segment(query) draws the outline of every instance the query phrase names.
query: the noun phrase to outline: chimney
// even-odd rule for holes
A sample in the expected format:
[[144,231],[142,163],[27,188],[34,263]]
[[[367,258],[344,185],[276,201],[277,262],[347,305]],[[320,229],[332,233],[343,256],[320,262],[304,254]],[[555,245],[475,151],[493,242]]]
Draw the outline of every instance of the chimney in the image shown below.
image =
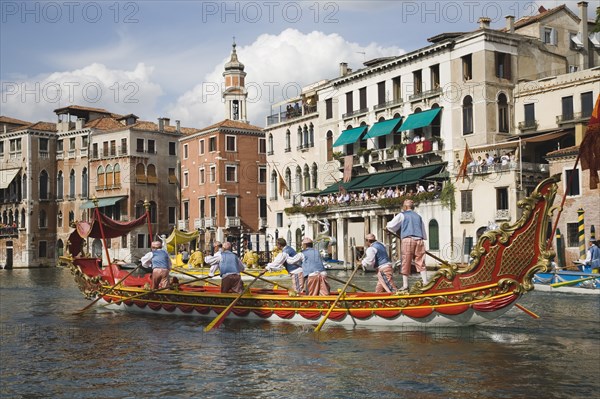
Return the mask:
[[78,130],[83,129],[83,127],[85,123],[85,119],[83,118],[77,118],[76,121],[75,128]]
[[348,65],[346,62],[342,62],[339,64],[340,70],[340,76],[344,76],[348,74]]
[[479,25],[480,25],[480,29],[489,29],[490,27],[490,25],[491,19],[487,17],[480,17],[478,21]]
[[166,127],[170,126],[170,118],[165,117],[163,118],[164,122],[164,126]]
[[506,21],[506,29],[508,33],[514,33],[514,25],[515,17],[512,15],[508,15],[505,17]]
[[579,12],[580,24],[579,30],[581,35],[581,41],[583,44],[583,48],[580,52],[581,65],[581,69],[589,69],[589,49],[588,16],[588,3],[584,1],[577,2],[579,8]]
[[180,120],[176,120],[176,132],[179,133],[181,132]]
[[538,11],[540,14],[546,12],[547,10],[543,5],[539,7],[538,10]]
[[159,132],[163,132],[164,130],[164,119],[162,118],[158,118],[158,128]]

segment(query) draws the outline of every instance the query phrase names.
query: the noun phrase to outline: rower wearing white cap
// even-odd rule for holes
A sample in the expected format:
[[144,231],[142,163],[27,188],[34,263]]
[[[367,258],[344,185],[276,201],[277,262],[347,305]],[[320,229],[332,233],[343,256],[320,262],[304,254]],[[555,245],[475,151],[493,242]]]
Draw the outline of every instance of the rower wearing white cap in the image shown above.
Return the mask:
[[302,266],[302,270],[306,283],[305,285],[308,295],[314,296],[319,295],[330,295],[330,287],[327,281],[327,274],[319,252],[313,248],[313,240],[308,237],[304,237],[302,241],[302,251],[295,256],[288,259],[288,263],[293,263],[301,262]]

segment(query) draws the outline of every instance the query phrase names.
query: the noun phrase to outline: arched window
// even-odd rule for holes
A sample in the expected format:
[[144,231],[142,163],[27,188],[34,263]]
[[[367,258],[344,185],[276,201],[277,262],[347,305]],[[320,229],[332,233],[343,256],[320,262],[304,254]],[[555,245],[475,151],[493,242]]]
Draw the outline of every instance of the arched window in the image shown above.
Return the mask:
[[39,213],[39,228],[47,228],[47,215],[45,210],[43,209],[41,209]]
[[57,256],[59,256],[59,257],[64,255],[64,244],[62,240],[60,238],[57,242]]
[[70,226],[73,222],[74,224],[75,219],[75,215],[73,211],[69,211],[69,224]]
[[304,190],[309,190],[311,186],[310,183],[310,173],[309,166],[305,164],[304,167],[303,175],[304,179],[303,184]]
[[314,126],[312,122],[309,125],[309,145],[310,147],[314,147]]
[[273,199],[277,199],[278,189],[278,179],[277,172],[273,169],[271,176],[271,190],[270,197]]
[[285,141],[285,151],[287,152],[291,151],[291,134],[289,129],[286,130]]
[[74,169],[71,169],[69,177],[69,196],[71,199],[75,198],[75,186],[76,188],[75,179],[75,173]]
[[116,188],[120,187],[121,183],[120,168],[119,164],[115,164],[114,169],[114,185],[118,187]]
[[285,173],[285,183],[289,190],[286,190],[284,193],[284,198],[289,199],[290,197],[290,193],[292,185],[291,184],[292,179],[291,174],[291,172],[289,168],[286,168]]
[[62,227],[63,225],[63,215],[62,211],[59,211],[57,215],[57,225],[58,227]]
[[58,172],[57,181],[57,199],[63,199],[63,188],[64,184],[63,177],[63,172],[61,171]]
[[300,166],[298,166],[296,167],[295,176],[295,192],[299,193],[302,191],[303,181],[302,170]]
[[318,185],[318,168],[316,163],[313,163],[312,166],[312,184],[311,188],[313,189],[317,189]]
[[150,184],[157,184],[158,182],[157,176],[156,169],[155,165],[151,164],[148,164],[147,169],[147,183]]
[[147,182],[145,166],[141,163],[136,164],[136,183],[145,183]]
[[22,194],[24,199],[28,198],[27,197],[27,176],[25,173],[22,178]]
[[10,211],[9,209],[8,218],[8,222],[9,226],[12,226],[14,222],[14,218],[12,208]]
[[463,135],[472,134],[473,132],[473,104],[471,96],[466,96],[463,100],[463,107],[462,111],[463,115]]
[[104,167],[101,165],[100,165],[97,170],[97,186],[103,189],[105,185],[105,176]]
[[327,157],[327,161],[332,161],[333,159],[333,135],[332,131],[329,130],[326,135],[326,145]]
[[150,219],[151,223],[157,223],[157,205],[154,201],[150,201]]
[[81,183],[82,189],[82,196],[83,198],[87,198],[88,196],[88,169],[84,167],[82,171]]
[[305,124],[303,127],[303,147],[305,148],[310,146],[309,134],[307,125]]
[[145,212],[144,205],[143,201],[139,200],[141,201],[137,201],[135,205],[135,212],[136,218],[137,218],[141,217],[144,213]]
[[270,132],[268,139],[268,150],[269,154],[273,154],[274,151],[273,136]]
[[21,228],[25,228],[26,224],[26,214],[25,209],[22,209],[21,214],[21,222],[20,224]]
[[113,169],[112,165],[108,165],[106,166],[105,175],[105,179],[107,188],[111,188],[113,186],[114,180]]
[[498,131],[500,132],[509,133],[509,124],[508,103],[507,98],[504,93],[500,93],[498,97]]
[[297,134],[297,138],[298,148],[302,148],[303,143],[302,138],[302,129],[299,125],[298,127]]
[[42,200],[47,200],[49,197],[49,184],[48,173],[44,170],[43,169],[40,173],[39,180],[39,198]]
[[432,219],[429,223],[429,230],[428,234],[429,238],[429,249],[432,250],[438,250],[440,249],[439,242],[439,227],[438,222],[434,219]]
[[5,225],[9,224],[8,223],[8,214],[6,210],[4,210],[2,214],[2,223]]

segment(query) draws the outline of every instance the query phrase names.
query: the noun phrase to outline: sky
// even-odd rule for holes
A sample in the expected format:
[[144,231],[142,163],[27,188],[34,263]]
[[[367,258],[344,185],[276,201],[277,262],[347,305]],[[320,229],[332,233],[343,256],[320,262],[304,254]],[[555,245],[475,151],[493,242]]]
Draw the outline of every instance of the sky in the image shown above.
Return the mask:
[[[229,60],[234,39],[239,59],[245,66],[248,96],[248,118],[252,124],[263,127],[275,104],[298,95],[302,87],[321,80],[335,78],[338,74],[340,62],[347,62],[354,71],[361,68],[364,61],[384,56],[399,55],[428,45],[427,38],[445,32],[477,30],[479,16],[490,16],[492,28],[504,28],[506,14],[518,18],[537,14],[539,6],[551,8],[564,3],[577,15],[577,1],[357,1],[152,1],[12,1],[0,0],[0,114],[31,122],[56,120],[54,109],[74,104],[102,108],[118,114],[134,113],[144,120],[156,121],[160,116],[180,120],[182,126],[201,128],[225,119],[222,97],[224,64]],[[589,18],[593,19],[599,0],[588,1]]]

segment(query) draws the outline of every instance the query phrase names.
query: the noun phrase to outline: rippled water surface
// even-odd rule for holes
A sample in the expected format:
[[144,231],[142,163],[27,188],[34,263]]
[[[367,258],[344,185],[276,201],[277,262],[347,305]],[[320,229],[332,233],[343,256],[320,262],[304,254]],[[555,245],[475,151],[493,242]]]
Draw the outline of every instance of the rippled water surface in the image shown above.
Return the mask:
[[[482,326],[465,328],[410,331],[360,328],[350,329],[326,325],[318,335],[312,332],[313,327],[279,323],[228,321],[217,330],[205,334],[202,329],[210,320],[181,317],[130,315],[92,309],[82,315],[71,314],[88,304],[77,289],[69,270],[55,269],[0,271],[0,320],[1,324],[0,379],[0,398],[325,398],[594,398],[600,390],[600,296],[535,292],[526,295],[520,303],[540,315],[541,319],[534,319],[515,308],[501,318]],[[375,284],[373,275],[356,277],[355,284],[370,288]],[[343,271],[335,273],[340,280],[349,276]]]

